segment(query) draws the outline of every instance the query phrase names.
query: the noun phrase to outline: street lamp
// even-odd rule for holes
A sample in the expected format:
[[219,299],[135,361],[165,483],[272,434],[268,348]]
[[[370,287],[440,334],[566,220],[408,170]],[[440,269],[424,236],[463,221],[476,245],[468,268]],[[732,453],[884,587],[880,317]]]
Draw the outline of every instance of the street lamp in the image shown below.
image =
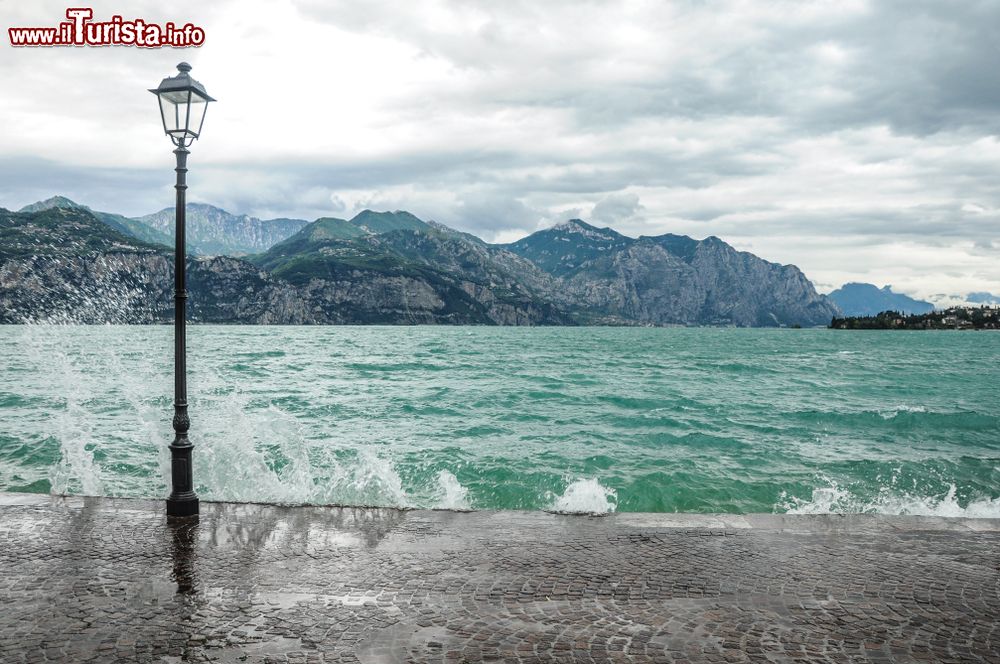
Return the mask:
[[215,100],[207,94],[204,87],[189,75],[192,66],[183,62],[177,65],[179,74],[163,79],[158,88],[149,91],[157,95],[164,129],[176,147],[176,202],[174,326],[174,387],[175,391],[173,425],[175,436],[170,446],[172,491],[167,500],[167,515],[178,517],[198,515],[199,501],[194,491],[192,467],[192,445],[187,437],[190,423],[187,411],[186,386],[186,318],[185,247],[186,161],[189,152],[187,146],[200,136],[208,103]]

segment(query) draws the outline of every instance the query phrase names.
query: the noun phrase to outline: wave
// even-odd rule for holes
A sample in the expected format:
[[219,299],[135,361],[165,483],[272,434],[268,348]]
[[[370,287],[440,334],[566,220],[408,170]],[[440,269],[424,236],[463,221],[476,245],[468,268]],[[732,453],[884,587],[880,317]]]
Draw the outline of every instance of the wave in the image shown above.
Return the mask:
[[908,430],[922,429],[938,431],[947,430],[959,430],[977,432],[1000,429],[1000,417],[989,413],[967,410],[958,410],[949,412],[930,410],[926,406],[906,404],[899,404],[874,410],[848,411],[804,410],[781,413],[778,420],[785,419],[808,426],[825,425],[846,430],[856,427],[867,428],[876,427],[891,430]]
[[882,418],[887,420],[894,419],[902,413],[926,413],[928,412],[926,408],[922,406],[913,406],[905,404],[900,404],[891,409],[881,410],[877,412]]
[[605,487],[596,479],[579,479],[570,483],[562,494],[554,499],[550,507],[552,511],[572,513],[610,513],[615,511],[617,507],[617,495],[614,490]]
[[101,468],[95,458],[97,436],[95,419],[88,405],[88,392],[92,389],[88,381],[88,374],[73,362],[72,357],[59,346],[58,339],[44,333],[48,326],[31,326],[39,333],[23,335],[25,354],[32,367],[48,366],[53,376],[59,376],[52,383],[61,385],[59,396],[53,400],[49,420],[52,433],[59,444],[59,461],[48,468],[48,480],[51,493],[58,495],[74,493],[85,495],[102,495],[105,489]]
[[438,490],[438,498],[435,508],[440,509],[466,510],[471,508],[468,497],[468,489],[460,484],[455,475],[446,470],[441,470],[437,476]]
[[882,489],[876,496],[861,496],[830,481],[829,485],[813,489],[811,496],[808,500],[783,493],[774,510],[791,514],[834,514],[847,513],[982,518],[1000,518],[1000,498],[979,497],[970,500],[963,506],[957,497],[957,487],[952,483],[945,495],[923,496]]

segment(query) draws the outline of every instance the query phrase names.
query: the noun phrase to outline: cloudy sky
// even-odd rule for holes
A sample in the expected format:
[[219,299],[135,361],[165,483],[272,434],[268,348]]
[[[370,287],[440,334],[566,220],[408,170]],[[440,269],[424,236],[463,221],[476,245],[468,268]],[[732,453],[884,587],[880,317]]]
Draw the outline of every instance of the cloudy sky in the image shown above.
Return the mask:
[[[11,48],[4,34],[0,71],[6,86],[0,101],[0,205],[13,209],[59,192],[96,209],[140,215],[172,204],[173,157],[149,92],[182,59],[218,101],[209,111],[203,139],[192,148],[189,197],[236,212],[268,217],[350,216],[362,209],[405,209],[494,241],[509,241],[567,218],[578,217],[634,235],[670,232],[721,238],[772,261],[798,264],[823,292],[850,280],[887,284],[919,297],[1000,289],[1000,2],[805,0],[634,2],[620,0],[339,2],[329,0],[124,2],[92,2],[96,20],[118,15],[155,22],[193,23],[206,29],[207,41],[200,49],[78,48]],[[4,26],[44,26],[64,21],[65,3],[0,0]]]

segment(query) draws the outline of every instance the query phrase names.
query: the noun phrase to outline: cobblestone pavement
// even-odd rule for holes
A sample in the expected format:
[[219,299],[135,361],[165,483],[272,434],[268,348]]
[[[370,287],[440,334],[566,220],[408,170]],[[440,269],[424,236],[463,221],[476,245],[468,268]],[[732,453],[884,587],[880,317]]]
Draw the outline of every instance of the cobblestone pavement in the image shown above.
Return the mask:
[[0,661],[305,662],[747,662],[1000,662],[1000,520],[954,520],[906,517],[634,515],[595,517],[506,512],[459,512],[203,504],[200,521],[168,523],[158,502],[0,494]]

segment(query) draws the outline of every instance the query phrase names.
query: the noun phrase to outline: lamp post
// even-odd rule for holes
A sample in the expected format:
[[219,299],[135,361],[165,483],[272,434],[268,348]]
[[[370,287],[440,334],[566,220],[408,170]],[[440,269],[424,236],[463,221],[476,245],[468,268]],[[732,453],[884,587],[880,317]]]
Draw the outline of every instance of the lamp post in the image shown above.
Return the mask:
[[208,103],[215,100],[207,94],[204,87],[189,75],[192,66],[183,62],[177,65],[179,74],[163,79],[158,88],[151,90],[158,98],[164,130],[175,145],[176,167],[175,291],[174,300],[175,317],[174,326],[174,414],[172,422],[176,437],[169,446],[171,453],[171,493],[167,500],[167,515],[173,517],[196,516],[199,511],[199,502],[194,490],[192,467],[192,445],[188,438],[190,423],[187,410],[186,375],[186,337],[185,226],[186,182],[188,147],[200,135]]

